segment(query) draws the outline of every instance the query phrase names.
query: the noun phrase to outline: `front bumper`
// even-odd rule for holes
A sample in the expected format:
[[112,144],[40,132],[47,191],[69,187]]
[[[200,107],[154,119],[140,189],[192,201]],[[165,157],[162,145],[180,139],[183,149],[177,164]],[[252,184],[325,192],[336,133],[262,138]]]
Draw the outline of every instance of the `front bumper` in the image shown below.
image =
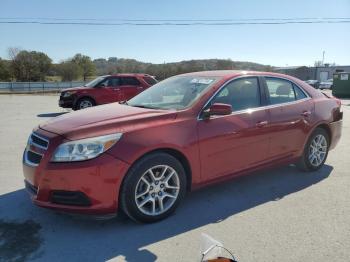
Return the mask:
[[65,108],[73,108],[76,100],[76,96],[74,95],[72,95],[68,97],[64,97],[61,95],[59,99],[59,106]]
[[[118,206],[119,189],[123,178],[129,168],[128,164],[106,153],[105,153],[94,159],[86,161],[63,163],[51,163],[49,160],[53,151],[57,145],[54,138],[47,151],[38,166],[33,166],[23,163],[23,171],[27,190],[30,194],[32,201],[38,206],[67,212],[97,215],[106,215],[116,213]],[[59,201],[57,197],[61,197]]]

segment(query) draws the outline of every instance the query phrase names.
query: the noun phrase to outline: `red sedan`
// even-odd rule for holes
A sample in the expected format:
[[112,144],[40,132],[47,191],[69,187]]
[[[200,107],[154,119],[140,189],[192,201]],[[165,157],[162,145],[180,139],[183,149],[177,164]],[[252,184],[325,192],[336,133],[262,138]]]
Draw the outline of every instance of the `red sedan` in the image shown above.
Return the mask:
[[152,222],[165,218],[173,212],[184,197],[186,192],[205,185],[239,176],[268,167],[294,163],[304,171],[315,171],[323,166],[329,150],[334,148],[340,139],[342,122],[341,103],[337,98],[327,96],[296,78],[275,73],[232,71],[210,71],[179,75],[160,82],[123,104],[114,103],[67,114],[54,118],[33,130],[24,153],[23,164],[26,187],[31,193],[33,202],[39,206],[59,210],[89,214],[107,215],[122,211],[135,221]]

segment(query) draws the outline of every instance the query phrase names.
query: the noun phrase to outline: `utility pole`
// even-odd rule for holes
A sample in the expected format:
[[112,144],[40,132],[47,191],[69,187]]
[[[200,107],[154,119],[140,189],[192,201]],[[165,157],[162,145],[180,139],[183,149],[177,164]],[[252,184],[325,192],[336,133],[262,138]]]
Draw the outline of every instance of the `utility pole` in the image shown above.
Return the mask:
[[324,64],[325,50],[324,52],[323,50],[322,61],[322,67]]

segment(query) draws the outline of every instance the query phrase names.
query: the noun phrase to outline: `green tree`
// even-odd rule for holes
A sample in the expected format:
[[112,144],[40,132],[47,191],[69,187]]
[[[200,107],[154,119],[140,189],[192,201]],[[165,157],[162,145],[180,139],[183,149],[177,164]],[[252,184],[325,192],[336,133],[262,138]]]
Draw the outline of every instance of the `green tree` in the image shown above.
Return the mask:
[[21,51],[17,50],[10,54],[11,60],[11,67],[13,75],[17,81],[45,81],[45,78],[48,73],[50,69],[52,60],[43,52],[29,51],[23,50]]
[[62,81],[72,81],[78,79],[82,73],[81,70],[81,69],[78,64],[68,60],[69,61],[62,62],[59,64],[56,66],[57,73],[60,77],[61,75]]
[[71,61],[76,64],[80,67],[82,76],[84,81],[88,80],[87,79],[87,77],[92,76],[94,75],[96,71],[95,64],[94,64],[89,56],[87,56],[80,54],[76,54],[72,59]]
[[11,79],[10,65],[9,61],[3,60],[0,58],[0,80],[3,81],[10,81]]

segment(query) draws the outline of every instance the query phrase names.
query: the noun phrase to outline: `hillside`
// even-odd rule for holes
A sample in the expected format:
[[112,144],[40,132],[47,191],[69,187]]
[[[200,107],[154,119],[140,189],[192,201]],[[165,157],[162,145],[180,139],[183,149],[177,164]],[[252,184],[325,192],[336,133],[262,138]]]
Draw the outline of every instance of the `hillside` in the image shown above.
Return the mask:
[[101,75],[126,72],[137,73],[146,73],[155,76],[159,79],[163,79],[178,74],[197,71],[210,70],[222,70],[227,69],[246,70],[267,71],[271,71],[272,67],[268,65],[264,65],[250,62],[234,61],[226,59],[214,59],[192,60],[178,62],[159,64],[146,63],[138,61],[134,59],[128,59],[112,57],[106,60],[102,58],[93,60],[96,67],[96,71],[97,75]]

